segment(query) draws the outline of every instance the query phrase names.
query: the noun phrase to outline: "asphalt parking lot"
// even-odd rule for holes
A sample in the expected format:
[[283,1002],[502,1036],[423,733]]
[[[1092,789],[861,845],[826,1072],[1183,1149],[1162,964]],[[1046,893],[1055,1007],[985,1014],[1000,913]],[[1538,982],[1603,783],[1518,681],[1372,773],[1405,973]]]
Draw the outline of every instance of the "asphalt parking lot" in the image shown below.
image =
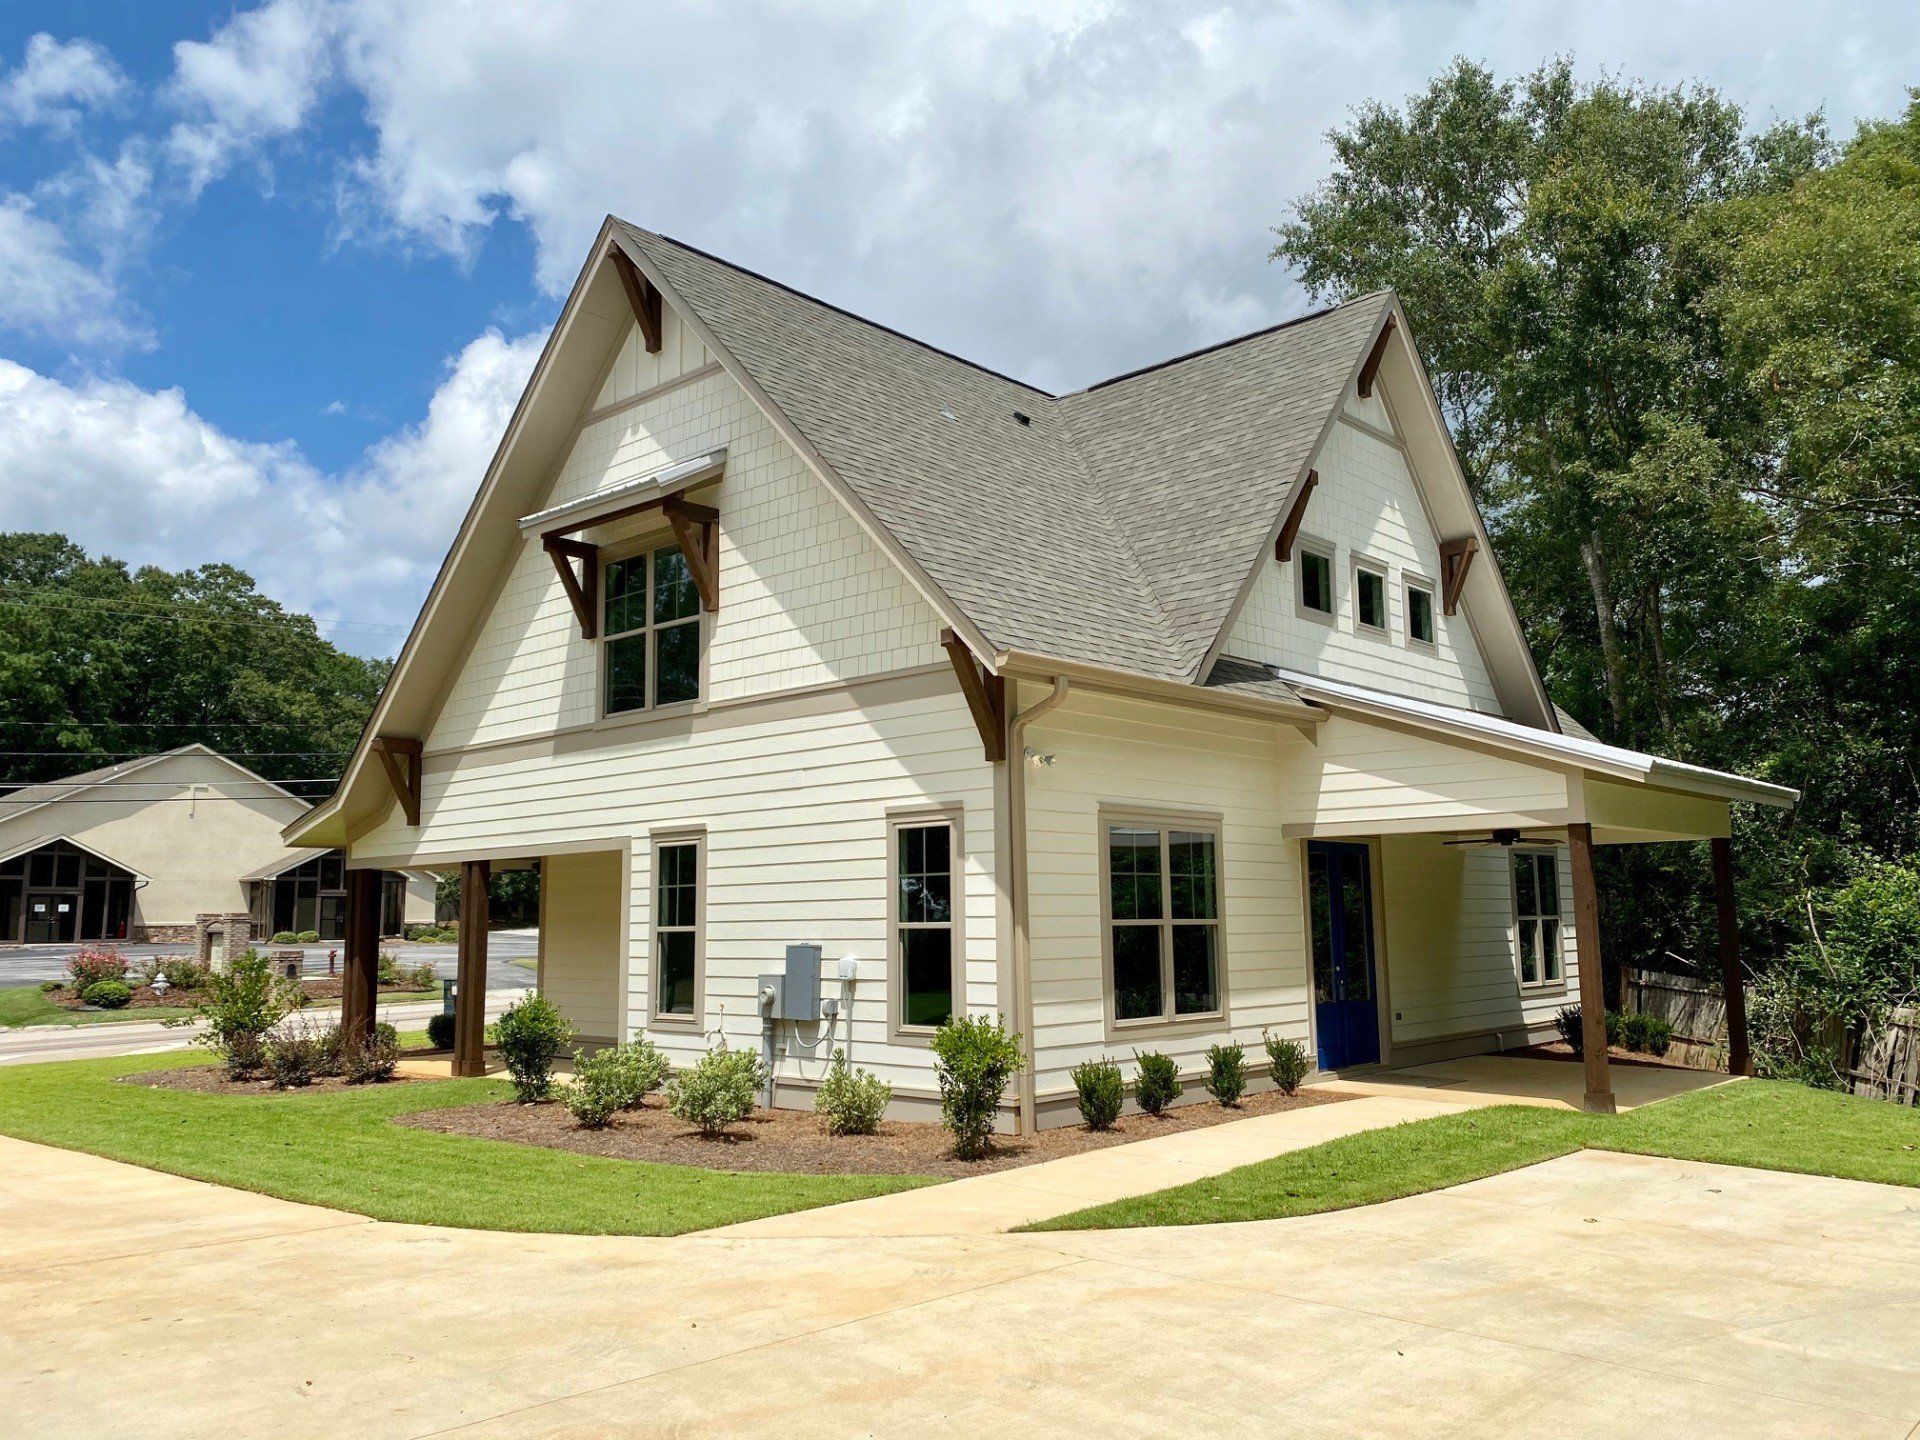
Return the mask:
[[[538,940],[534,930],[494,932],[489,938],[488,990],[527,989],[534,983]],[[69,944],[0,948],[0,988],[34,984],[64,976],[69,957],[83,945]],[[452,944],[412,944],[395,942],[386,947],[404,964],[432,963],[441,978],[453,978],[458,963],[455,948]],[[272,949],[301,949],[304,974],[328,975],[330,954],[336,967],[343,955],[339,944],[301,946],[276,946]],[[158,956],[175,956],[193,953],[190,944],[114,945],[137,967],[142,960]]]

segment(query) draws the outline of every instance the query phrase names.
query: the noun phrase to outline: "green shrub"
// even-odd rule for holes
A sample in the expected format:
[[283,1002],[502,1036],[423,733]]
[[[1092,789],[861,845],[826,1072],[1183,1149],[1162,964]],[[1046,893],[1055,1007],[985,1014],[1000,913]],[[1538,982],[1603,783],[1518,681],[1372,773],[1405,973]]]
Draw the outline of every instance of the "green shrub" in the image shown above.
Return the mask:
[[130,1002],[132,994],[131,988],[122,980],[112,979],[101,979],[89,984],[82,993],[81,998],[87,1004],[101,1009],[114,1010],[126,1007]]
[[75,952],[68,960],[68,969],[72,988],[84,997],[89,988],[102,981],[126,982],[128,977],[128,964],[125,958],[115,951],[95,948],[86,948]]
[[955,1136],[955,1154],[962,1159],[975,1159],[985,1155],[1005,1087],[1024,1065],[1019,1036],[1008,1032],[998,1017],[952,1017],[938,1029],[931,1043],[942,1097],[942,1121]]
[[269,943],[276,945],[289,945],[298,943],[300,937],[297,932],[287,931],[277,931],[271,937]]
[[299,991],[274,977],[269,958],[250,948],[230,960],[225,971],[212,974],[198,1004],[185,1016],[165,1022],[170,1025],[204,1024],[194,1041],[223,1057],[230,1078],[245,1079],[258,1075],[265,1064],[264,1038],[294,1007]]
[[1670,1022],[1660,1017],[1646,1017],[1647,1021],[1644,1036],[1644,1049],[1656,1057],[1664,1057],[1670,1048],[1674,1037],[1674,1029]]
[[1568,1044],[1576,1058],[1582,1057],[1584,1053],[1584,1035],[1582,1009],[1576,1005],[1561,1007],[1555,1015],[1554,1025],[1562,1040]]
[[155,968],[155,977],[164,977],[169,986],[177,990],[196,992],[206,989],[212,975],[211,967],[191,957],[170,957],[160,960]]
[[545,1100],[551,1092],[553,1064],[571,1041],[573,1031],[556,1005],[544,996],[530,993],[509,1007],[501,1016],[497,1026],[498,1043],[519,1101],[529,1103]]
[[296,933],[295,942],[302,944],[317,944],[320,938],[317,930],[307,930]]
[[1673,1028],[1670,1023],[1659,1017],[1640,1014],[1621,1015],[1620,1037],[1618,1042],[1628,1049],[1637,1052],[1664,1055],[1670,1047],[1673,1036]]
[[589,1128],[603,1127],[617,1111],[638,1108],[647,1095],[663,1085],[669,1068],[666,1058],[651,1041],[643,1038],[631,1043],[608,1047],[590,1055],[584,1051],[577,1052],[572,1084],[563,1091],[561,1099],[577,1122]]
[[758,1056],[749,1050],[728,1050],[723,1043],[690,1068],[679,1073],[666,1085],[667,1106],[674,1116],[697,1127],[703,1135],[712,1138],[723,1133],[728,1126],[751,1115],[764,1075]]
[[322,1029],[315,1038],[312,1071],[315,1078],[332,1078],[343,1074],[344,1054],[349,1034],[337,1023]]
[[1135,1052],[1137,1075],[1135,1090],[1136,1102],[1142,1111],[1150,1115],[1158,1116],[1183,1093],[1177,1066],[1170,1057],[1161,1052]]
[[1608,1010],[1604,1016],[1608,1046],[1627,1046],[1627,1048],[1638,1048],[1628,1044],[1627,1037],[1631,1020],[1639,1017],[1630,1017],[1623,1012]]
[[1271,1077],[1279,1090],[1287,1096],[1297,1095],[1301,1083],[1310,1072],[1311,1066],[1306,1050],[1297,1040],[1276,1036],[1269,1032],[1263,1032],[1264,1046],[1269,1057]]
[[1803,1053],[1792,1053],[1769,1048],[1755,1050],[1755,1072],[1762,1078],[1788,1081],[1823,1090],[1842,1091],[1848,1088],[1847,1078],[1842,1071],[1838,1054],[1832,1047],[1813,1045]]
[[843,1049],[836,1048],[831,1064],[816,1093],[814,1108],[831,1135],[870,1135],[876,1132],[892,1098],[893,1087],[864,1070],[852,1067]]
[[453,1047],[455,1032],[455,1017],[451,1014],[443,1012],[430,1016],[426,1023],[426,1034],[430,1045],[436,1050],[449,1050]]
[[1242,1045],[1234,1043],[1224,1045],[1216,1044],[1209,1047],[1207,1054],[1209,1072],[1205,1088],[1221,1106],[1235,1106],[1246,1091],[1245,1049]]
[[458,929],[453,925],[444,926],[428,923],[411,923],[403,926],[403,935],[406,940],[421,943],[452,943],[458,940]]
[[1119,1066],[1110,1059],[1084,1061],[1072,1068],[1071,1078],[1076,1090],[1078,1108],[1088,1128],[1098,1131],[1110,1129],[1120,1116],[1125,1096],[1125,1084]]
[[65,981],[58,978],[42,980],[38,987],[42,994],[65,988]]
[[310,1084],[314,1077],[318,1058],[319,1038],[308,1029],[302,1018],[297,1019],[265,1037],[263,1044],[263,1059],[266,1076],[275,1089],[299,1088]]
[[371,1035],[363,1040],[348,1039],[341,1044],[341,1073],[349,1084],[357,1085],[387,1082],[393,1078],[399,1057],[398,1033],[392,1025],[382,1022],[375,1025]]

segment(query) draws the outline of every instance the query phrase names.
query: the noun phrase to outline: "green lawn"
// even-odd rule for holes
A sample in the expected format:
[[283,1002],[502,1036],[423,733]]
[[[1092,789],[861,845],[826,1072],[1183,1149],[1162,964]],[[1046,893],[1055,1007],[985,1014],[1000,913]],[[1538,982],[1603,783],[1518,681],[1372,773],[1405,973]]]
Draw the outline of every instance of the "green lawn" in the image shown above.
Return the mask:
[[1296,1216],[1363,1205],[1451,1186],[1588,1148],[1920,1186],[1920,1110],[1777,1082],[1751,1081],[1693,1092],[1609,1118],[1520,1105],[1496,1107],[1361,1133],[1166,1191],[1073,1212],[1026,1228],[1060,1230],[1201,1224]]
[[413,1111],[495,1100],[508,1092],[499,1080],[424,1082],[325,1093],[227,1097],[119,1084],[115,1076],[206,1062],[205,1054],[186,1053],[0,1067],[0,1133],[240,1188],[396,1221],[485,1229],[594,1234],[673,1234],[928,1184],[914,1177],[739,1174],[600,1158],[529,1146],[439,1134],[388,1122]]
[[[155,1022],[186,1015],[189,1009],[169,1006],[131,1007],[116,1011],[74,1011],[54,1003],[35,985],[0,988],[0,1028],[18,1028],[28,1026],[68,1026],[137,1021]],[[429,988],[419,991],[382,993],[378,1000],[381,1005],[427,1003],[442,999],[443,983],[437,980]],[[310,1008],[318,1010],[339,1006],[339,999],[321,999],[313,1002]]]

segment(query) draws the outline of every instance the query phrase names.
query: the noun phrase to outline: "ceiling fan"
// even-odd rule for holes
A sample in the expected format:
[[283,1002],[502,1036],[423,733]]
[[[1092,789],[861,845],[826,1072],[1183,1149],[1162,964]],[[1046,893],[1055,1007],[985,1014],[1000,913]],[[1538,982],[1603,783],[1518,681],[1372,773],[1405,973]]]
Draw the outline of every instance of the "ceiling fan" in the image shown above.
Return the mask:
[[[1486,837],[1471,837],[1445,840],[1443,844],[1449,846],[1497,846],[1509,849],[1522,841],[1522,832],[1517,828],[1494,828]],[[1564,842],[1556,838],[1547,837],[1525,842],[1531,844],[1559,844]]]

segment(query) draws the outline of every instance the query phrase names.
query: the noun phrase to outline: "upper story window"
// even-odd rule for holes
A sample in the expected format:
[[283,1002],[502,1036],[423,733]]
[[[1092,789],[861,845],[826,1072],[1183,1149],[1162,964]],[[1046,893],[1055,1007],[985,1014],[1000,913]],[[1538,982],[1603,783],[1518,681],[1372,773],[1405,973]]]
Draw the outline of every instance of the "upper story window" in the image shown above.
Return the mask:
[[1431,646],[1435,644],[1434,591],[1430,585],[1410,578],[1406,584],[1406,624],[1408,640],[1416,644]]
[[1331,619],[1335,609],[1333,558],[1331,548],[1303,541],[1298,542],[1297,558],[1299,606],[1303,612],[1324,619]]
[[611,715],[694,701],[700,697],[703,624],[698,591],[685,556],[677,545],[666,545],[606,562],[603,572],[604,711]]
[[1516,927],[1517,965],[1522,986],[1558,984],[1562,978],[1562,948],[1559,916],[1560,906],[1557,857],[1553,852],[1517,849],[1512,852],[1511,865]]
[[1105,824],[1110,994],[1113,1023],[1171,1021],[1223,1013],[1217,831],[1188,823],[1162,824],[1127,822]]
[[1388,627],[1387,606],[1387,573],[1385,568],[1365,561],[1356,561],[1354,573],[1355,587],[1355,623],[1361,629],[1385,635]]

